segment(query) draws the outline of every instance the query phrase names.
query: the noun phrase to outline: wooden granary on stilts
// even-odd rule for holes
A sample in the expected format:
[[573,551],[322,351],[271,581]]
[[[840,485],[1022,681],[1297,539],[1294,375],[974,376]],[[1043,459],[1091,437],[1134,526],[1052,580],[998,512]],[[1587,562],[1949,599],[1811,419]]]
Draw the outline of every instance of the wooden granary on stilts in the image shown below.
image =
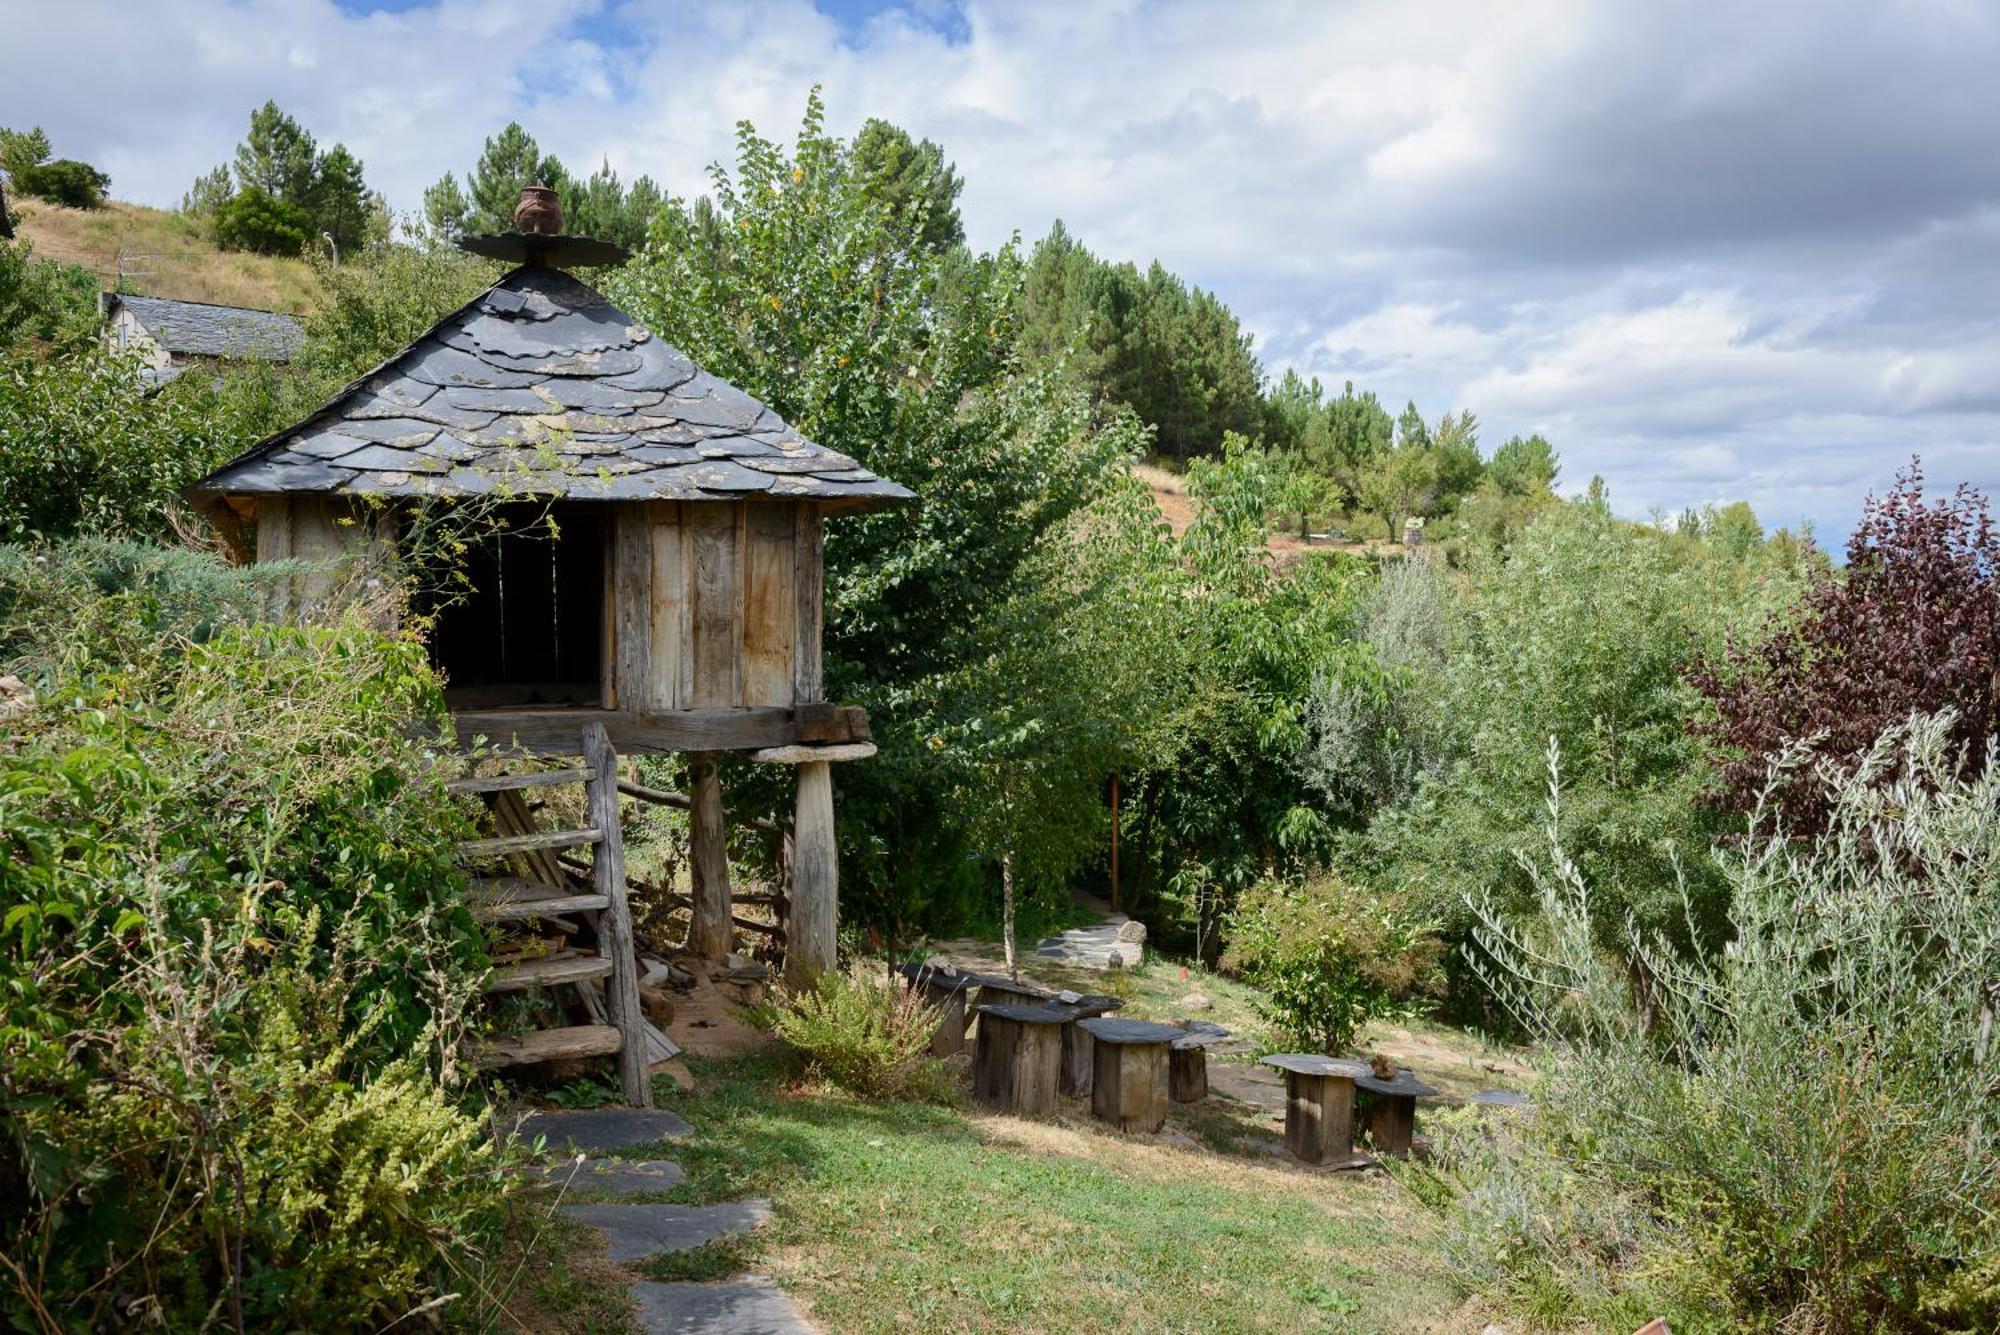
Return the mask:
[[[617,751],[689,755],[693,888],[688,955],[718,960],[731,950],[733,930],[716,753],[731,751],[794,767],[798,786],[784,931],[786,980],[797,984],[834,964],[837,879],[829,763],[873,754],[864,714],[824,700],[820,662],[823,520],[910,499],[912,493],[809,441],[754,398],[702,371],[562,267],[620,262],[624,252],[594,239],[562,236],[552,193],[529,187],[510,233],[466,239],[466,249],[519,266],[311,416],[207,476],[189,491],[244,559],[331,561],[361,545],[396,542],[399,517],[419,498],[484,497],[533,521],[548,516],[560,536],[502,531],[471,553],[468,594],[439,613],[430,640],[460,737],[542,757],[583,757],[581,767],[460,781],[496,803],[496,815],[526,812],[519,789],[565,780],[590,784],[589,829],[500,833],[465,850],[470,857],[505,858],[516,876],[488,878],[487,918],[529,920],[575,911],[599,945],[595,957],[496,969],[493,990],[578,986],[604,1021],[517,1039],[487,1064],[618,1052],[629,1102],[650,1101],[617,819]],[[564,849],[594,848],[592,884],[556,885]],[[313,599],[325,575],[294,579],[290,598]]]

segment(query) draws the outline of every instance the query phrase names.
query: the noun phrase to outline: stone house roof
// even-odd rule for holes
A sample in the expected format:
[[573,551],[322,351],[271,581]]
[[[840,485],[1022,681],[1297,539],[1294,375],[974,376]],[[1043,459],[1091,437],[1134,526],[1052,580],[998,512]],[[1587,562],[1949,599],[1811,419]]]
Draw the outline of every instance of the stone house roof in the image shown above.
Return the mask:
[[682,500],[807,499],[841,510],[870,509],[912,498],[911,492],[862,468],[855,460],[809,441],[757,400],[707,373],[562,269],[532,264],[514,269],[405,350],[349,386],[309,419],[268,439],[189,489],[194,498],[263,494],[484,495],[561,496],[584,500]]
[[294,317],[269,311],[111,292],[102,298],[102,311],[107,322],[114,322],[123,310],[151,341],[172,358],[194,357],[290,361],[303,343],[302,327]]

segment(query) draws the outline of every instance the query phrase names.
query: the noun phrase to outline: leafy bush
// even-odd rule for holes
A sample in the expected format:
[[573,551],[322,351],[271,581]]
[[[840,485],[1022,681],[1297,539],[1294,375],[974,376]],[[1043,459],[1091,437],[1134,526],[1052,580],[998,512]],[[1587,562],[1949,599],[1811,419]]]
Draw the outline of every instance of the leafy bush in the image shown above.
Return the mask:
[[1985,496],[1963,485],[1936,503],[1925,503],[1922,472],[1913,462],[1886,497],[1871,497],[1848,546],[1846,571],[1826,573],[1806,591],[1792,621],[1764,639],[1706,655],[1689,675],[1715,708],[1698,729],[1721,753],[1713,798],[1723,807],[1741,812],[1775,799],[1793,830],[1809,834],[1823,817],[1825,790],[1809,770],[1781,776],[1775,795],[1767,793],[1770,762],[1793,743],[1816,737],[1815,755],[1850,766],[1858,764],[1882,732],[1914,713],[1952,709],[1963,756],[1973,767],[1985,764],[1987,739],[2000,733],[2000,539]]
[[329,612],[323,624],[280,628],[255,619],[277,570],[233,571],[209,556],[93,540],[39,551],[0,548],[0,663],[27,679],[39,701],[0,731],[0,1152],[0,1318],[56,1330],[143,1318],[174,1329],[227,1320],[240,1327],[375,1328],[458,1281],[484,1248],[496,1188],[475,1120],[454,1105],[458,1042],[485,962],[448,850],[469,830],[412,723],[439,718],[440,692],[418,643],[373,632],[356,609]]
[[88,345],[48,357],[12,356],[0,361],[0,541],[67,537],[84,530],[161,537],[171,531],[169,515],[184,487],[296,413],[292,386],[268,365],[251,366],[221,381],[190,374],[161,387],[146,379],[139,359]]
[[[1600,951],[1589,885],[1552,835],[1552,859],[1532,866],[1539,913],[1533,930],[1485,910],[1481,935],[1495,991],[1558,1055],[1531,1132],[1540,1150],[1598,1178],[1605,1190],[1642,1204],[1649,1223],[1630,1274],[1673,1274],[1735,1323],[1827,1332],[1992,1330],[2000,1323],[2000,1287],[1993,1282],[2000,1199],[2000,1063],[1992,1029],[2000,1004],[2000,772],[1968,778],[1949,714],[1917,718],[1886,733],[1851,774],[1835,763],[1814,768],[1827,814],[1822,833],[1808,841],[1762,812],[1755,838],[1721,858],[1731,890],[1730,946],[1712,959],[1684,957],[1656,935],[1633,931],[1629,945],[1648,984],[1636,998],[1627,965]],[[1459,1203],[1475,1216],[1490,1209],[1474,1192]]]
[[832,1081],[863,1096],[947,1101],[953,1084],[949,1066],[926,1053],[941,1012],[897,979],[887,979],[875,968],[861,965],[822,974],[810,989],[792,995],[772,1007],[770,1016],[774,1031]]
[[27,242],[0,241],[0,353],[5,353],[28,341],[75,347],[98,336],[97,281],[91,271],[81,266],[34,258]]
[[55,159],[9,172],[10,180],[20,194],[73,208],[93,209],[103,206],[110,183],[109,175],[86,163],[70,159]]
[[312,217],[304,207],[273,196],[259,188],[253,186],[242,189],[215,208],[214,229],[218,244],[224,249],[253,251],[262,254],[296,256],[300,254],[314,234]]
[[1314,1051],[1338,1054],[1348,1049],[1370,1019],[1405,1009],[1435,987],[1441,946],[1429,925],[1411,918],[1401,904],[1331,878],[1298,884],[1267,880],[1243,894],[1230,921],[1230,945],[1223,966],[1238,970],[1266,994],[1257,1004],[1259,1013],[1292,1041]]

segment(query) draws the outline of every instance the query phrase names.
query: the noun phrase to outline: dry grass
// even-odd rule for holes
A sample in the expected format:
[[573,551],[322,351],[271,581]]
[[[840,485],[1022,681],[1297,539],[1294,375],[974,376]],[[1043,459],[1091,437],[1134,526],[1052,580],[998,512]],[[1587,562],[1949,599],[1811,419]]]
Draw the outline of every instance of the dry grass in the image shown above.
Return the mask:
[[308,311],[316,288],[309,268],[302,260],[221,251],[191,223],[171,212],[115,201],[98,210],[75,210],[36,200],[9,200],[9,208],[15,211],[19,235],[31,242],[36,256],[82,265],[96,273],[101,288],[163,297],[300,314]]

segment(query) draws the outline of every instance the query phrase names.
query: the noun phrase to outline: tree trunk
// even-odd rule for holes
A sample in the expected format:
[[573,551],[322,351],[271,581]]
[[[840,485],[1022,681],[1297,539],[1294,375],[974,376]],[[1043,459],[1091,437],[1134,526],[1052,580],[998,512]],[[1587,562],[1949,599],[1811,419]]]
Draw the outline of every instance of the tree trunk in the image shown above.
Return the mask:
[[1003,892],[1003,939],[1005,963],[1010,979],[1019,983],[1015,943],[1015,904],[1011,857],[1011,852],[1003,852],[1001,861]]

